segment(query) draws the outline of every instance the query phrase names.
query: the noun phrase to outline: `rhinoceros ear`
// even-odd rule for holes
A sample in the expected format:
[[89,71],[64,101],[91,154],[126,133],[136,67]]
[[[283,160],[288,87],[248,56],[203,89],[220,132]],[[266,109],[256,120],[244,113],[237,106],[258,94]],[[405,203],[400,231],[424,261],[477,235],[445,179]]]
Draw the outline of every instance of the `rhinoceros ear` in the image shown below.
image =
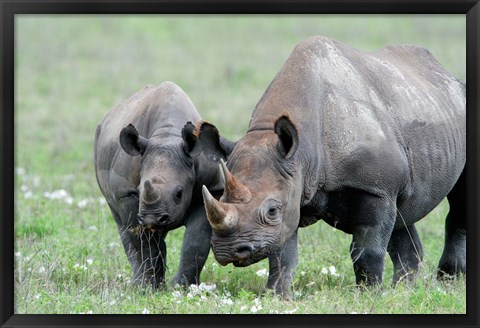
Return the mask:
[[185,153],[190,156],[194,157],[199,155],[200,154],[202,150],[202,146],[199,140],[195,134],[194,135],[195,126],[190,121],[185,124],[185,125],[182,130],[183,145]]
[[143,155],[147,146],[148,141],[149,140],[139,135],[137,130],[131,123],[127,127],[123,128],[120,134],[120,143],[122,147],[126,153],[132,156]]
[[278,146],[279,150],[286,159],[291,158],[297,150],[299,142],[298,141],[298,132],[295,126],[290,119],[288,115],[283,115],[276,120],[274,127],[275,132],[279,138],[279,142]]
[[232,151],[236,143],[232,142],[225,138],[219,135],[218,129],[214,125],[204,121],[199,121],[196,125],[194,134],[195,133],[201,142],[203,151],[206,156],[210,160],[214,162],[220,162],[221,159],[226,160]]

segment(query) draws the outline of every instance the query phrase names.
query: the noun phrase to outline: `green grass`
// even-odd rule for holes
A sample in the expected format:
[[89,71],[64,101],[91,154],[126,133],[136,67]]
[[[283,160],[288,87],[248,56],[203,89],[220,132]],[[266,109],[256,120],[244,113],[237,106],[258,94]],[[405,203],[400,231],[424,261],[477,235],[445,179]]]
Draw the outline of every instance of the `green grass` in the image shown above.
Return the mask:
[[[204,119],[215,123],[227,138],[236,140],[245,133],[253,107],[296,44],[310,35],[326,35],[369,52],[392,43],[416,44],[428,48],[448,70],[460,78],[465,79],[465,16],[459,16],[227,16],[21,16],[16,17],[15,140],[16,177],[15,228],[15,312],[20,313],[253,313],[466,313],[465,278],[440,284],[433,276],[442,251],[444,219],[448,206],[445,201],[417,226],[424,245],[425,257],[416,284],[391,287],[392,267],[390,260],[386,260],[385,283],[379,288],[364,291],[354,285],[354,276],[348,249],[351,237],[321,222],[300,231],[299,262],[294,283],[295,301],[285,301],[269,294],[259,298],[266,283],[266,277],[258,274],[269,267],[266,260],[246,268],[220,267],[210,255],[201,277],[208,287],[216,284],[214,290],[175,290],[169,287],[159,292],[132,288],[130,269],[111,215],[103,201],[95,179],[93,167],[93,138],[96,125],[111,107],[125,99],[145,85],[170,80],[181,86],[192,99]],[[167,235],[168,255],[167,280],[171,280],[177,267],[184,228],[180,228]],[[322,269],[334,266],[338,276],[322,273]],[[57,190],[59,199],[46,197]]]

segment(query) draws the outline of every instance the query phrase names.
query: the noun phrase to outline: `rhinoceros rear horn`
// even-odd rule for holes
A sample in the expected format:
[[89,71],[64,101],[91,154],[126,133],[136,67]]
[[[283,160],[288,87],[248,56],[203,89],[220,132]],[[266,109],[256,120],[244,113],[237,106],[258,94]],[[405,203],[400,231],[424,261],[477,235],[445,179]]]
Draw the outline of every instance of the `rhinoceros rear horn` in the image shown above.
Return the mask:
[[238,214],[233,206],[229,204],[223,203],[218,201],[213,197],[205,186],[203,186],[202,191],[207,218],[213,230],[218,231],[227,231],[235,226],[238,219]]
[[225,184],[224,191],[222,198],[222,202],[231,203],[247,203],[251,200],[252,196],[250,191],[247,186],[243,184],[234,176],[231,173],[226,166],[225,162],[221,159],[221,164],[220,166],[223,173],[224,179]]

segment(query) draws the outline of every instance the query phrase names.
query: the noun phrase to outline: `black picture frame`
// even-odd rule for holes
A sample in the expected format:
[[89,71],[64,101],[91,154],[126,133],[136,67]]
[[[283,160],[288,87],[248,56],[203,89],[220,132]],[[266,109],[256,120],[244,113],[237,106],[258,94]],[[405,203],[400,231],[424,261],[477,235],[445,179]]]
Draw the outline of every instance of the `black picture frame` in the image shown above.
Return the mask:
[[[479,326],[478,303],[480,292],[478,281],[480,263],[479,258],[479,210],[478,194],[479,178],[478,171],[479,145],[478,141],[479,111],[479,25],[480,7],[478,0],[455,1],[451,0],[417,1],[409,0],[397,1],[379,0],[361,1],[343,0],[277,1],[261,0],[257,1],[225,0],[194,1],[190,0],[168,1],[159,0],[117,1],[17,0],[0,0],[1,38],[1,88],[0,93],[1,101],[0,118],[1,126],[0,149],[0,183],[1,187],[0,208],[1,212],[0,229],[1,233],[0,244],[0,327],[93,327],[154,326],[168,327],[179,326],[246,326],[252,327],[272,325],[285,327],[294,326],[370,326],[413,327],[417,326],[468,327]],[[347,315],[289,315],[285,316],[271,315],[154,315],[149,316],[135,315],[38,315],[14,314],[14,138],[14,16],[21,14],[128,14],[169,14],[178,13],[201,14],[316,14],[465,14],[467,25],[467,163],[468,212],[467,249],[467,313],[463,315],[382,315],[355,316]]]

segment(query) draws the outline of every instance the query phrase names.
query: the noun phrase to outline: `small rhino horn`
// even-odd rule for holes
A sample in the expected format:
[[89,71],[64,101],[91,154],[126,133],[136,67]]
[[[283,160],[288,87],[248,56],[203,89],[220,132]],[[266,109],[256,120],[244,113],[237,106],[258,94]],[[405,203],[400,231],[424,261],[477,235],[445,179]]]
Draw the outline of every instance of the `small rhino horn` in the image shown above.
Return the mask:
[[224,191],[222,198],[222,201],[228,203],[247,203],[251,200],[252,196],[250,191],[247,186],[240,182],[240,180],[233,176],[226,165],[222,158],[220,166],[223,173],[224,181],[225,182]]
[[144,200],[148,202],[153,202],[157,200],[158,198],[158,196],[154,189],[154,188],[150,180],[146,180],[144,183]]

